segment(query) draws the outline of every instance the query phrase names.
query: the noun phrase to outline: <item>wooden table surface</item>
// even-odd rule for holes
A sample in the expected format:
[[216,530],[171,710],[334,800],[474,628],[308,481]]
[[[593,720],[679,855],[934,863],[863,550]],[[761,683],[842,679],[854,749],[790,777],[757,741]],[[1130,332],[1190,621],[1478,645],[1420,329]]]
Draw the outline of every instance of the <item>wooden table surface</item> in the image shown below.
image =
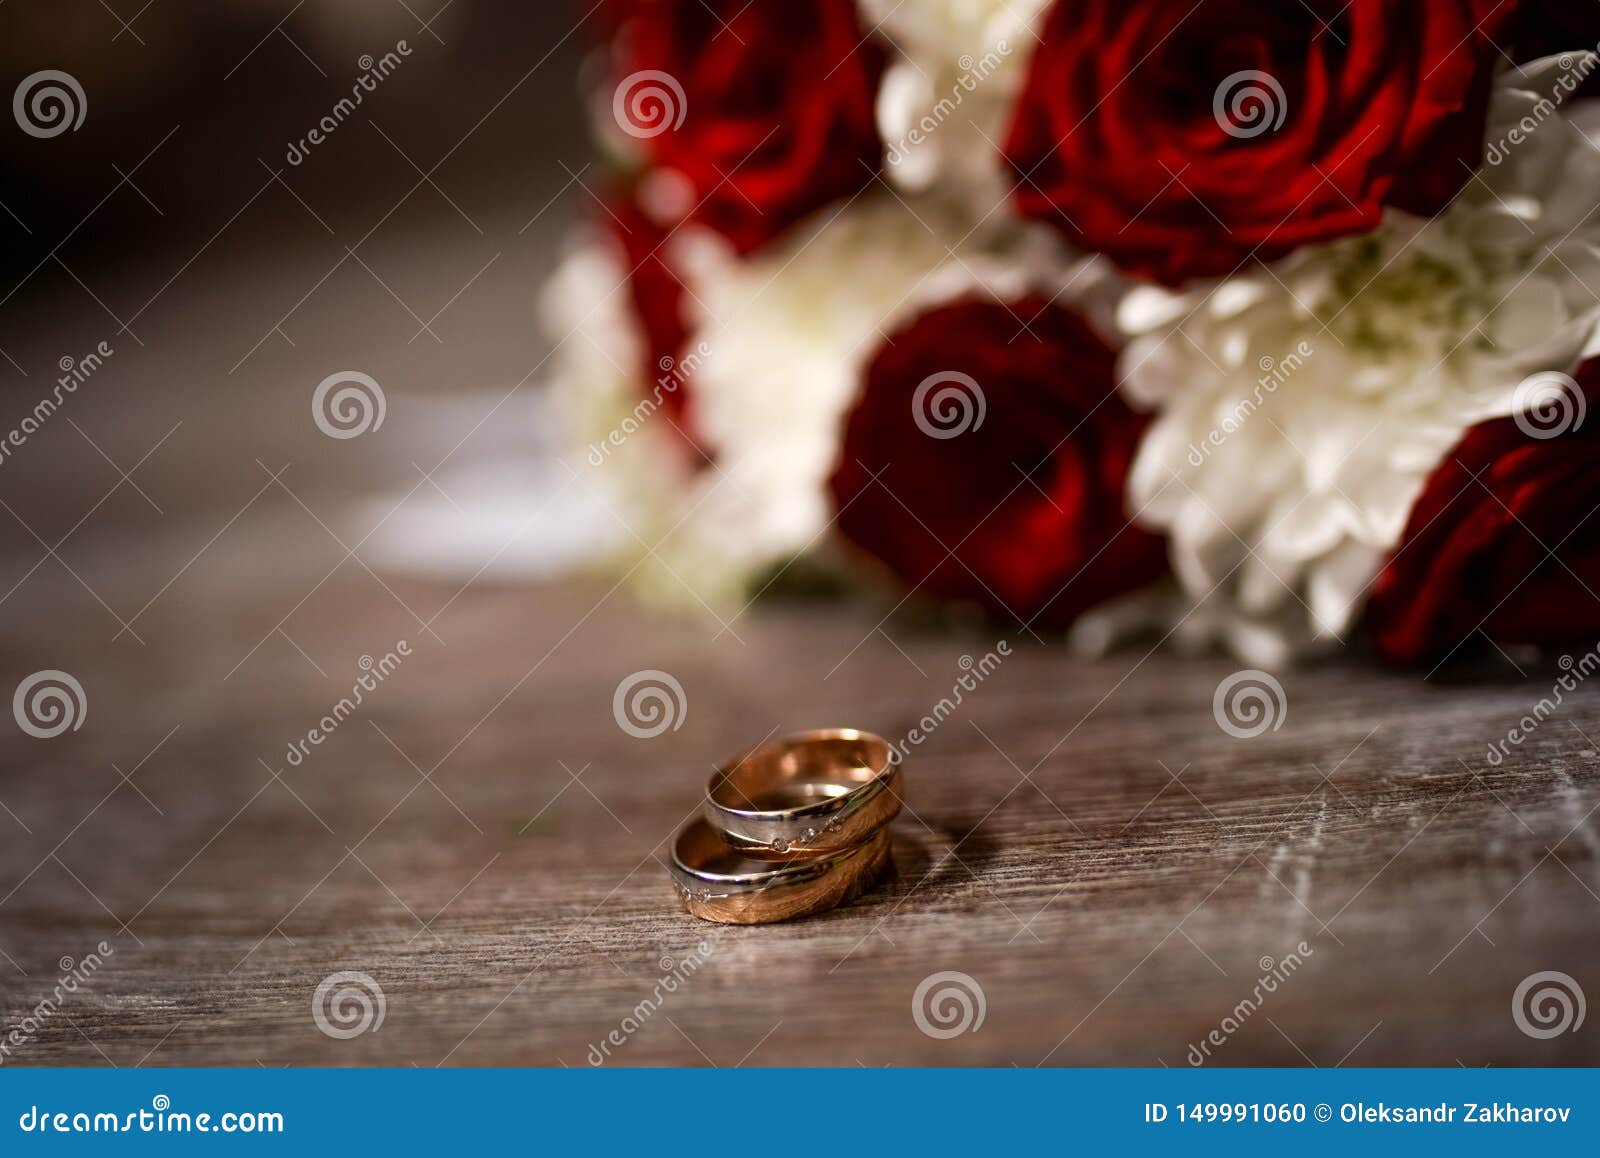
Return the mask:
[[[25,1018],[73,959],[105,940],[115,953],[12,1060],[24,1063],[580,1064],[690,952],[705,962],[613,1055],[617,1063],[1177,1064],[1253,990],[1265,966],[1306,944],[1304,963],[1215,1054],[1218,1063],[1562,1063],[1600,1060],[1595,1027],[1541,1041],[1516,1030],[1511,994],[1529,973],[1557,968],[1599,993],[1594,753],[1600,714],[1588,701],[1563,710],[1497,769],[1484,765],[1486,743],[1520,715],[1549,678],[1448,688],[1350,667],[1287,674],[1284,726],[1250,741],[1223,735],[1212,718],[1211,692],[1232,665],[1133,652],[1086,664],[1058,649],[1022,644],[907,763],[909,808],[896,827],[897,877],[850,908],[784,926],[731,929],[700,924],[676,910],[661,860],[713,760],[774,731],[845,722],[902,736],[991,640],[907,629],[863,607],[760,606],[714,643],[715,626],[653,619],[601,587],[468,587],[378,580],[348,562],[226,683],[220,678],[305,590],[250,576],[234,591],[186,591],[139,621],[145,644],[106,649],[107,625],[58,582],[59,604],[13,620],[7,659],[96,651],[84,727],[58,740],[7,742],[0,916],[5,1024]],[[673,672],[687,695],[682,727],[649,740],[623,734],[611,715],[618,680],[643,667]],[[285,748],[328,711],[357,673],[344,656],[381,653],[409,636],[413,655],[299,768],[285,765]],[[346,1041],[323,1035],[310,1014],[318,982],[346,969],[370,974],[385,995],[382,1028]],[[925,1036],[911,1014],[918,982],[946,969],[973,977],[986,999],[982,1028],[947,1040]],[[402,603],[432,617],[439,641],[408,627]]]
[[[999,638],[979,628],[935,631],[869,603],[761,603],[722,628],[645,612],[607,579],[535,583],[495,568],[423,571],[404,560],[428,535],[422,511],[495,492],[473,469],[536,453],[532,406],[545,351],[530,326],[531,287],[548,264],[551,236],[519,233],[526,207],[442,239],[387,227],[360,254],[437,333],[436,341],[331,239],[289,248],[256,215],[305,216],[274,190],[192,268],[132,268],[93,279],[96,294],[139,334],[137,343],[58,270],[8,309],[7,352],[33,373],[7,390],[9,416],[26,412],[58,358],[113,335],[112,363],[0,469],[1,692],[41,669],[72,672],[88,704],[79,729],[42,741],[6,724],[0,756],[0,994],[10,1064],[586,1064],[615,1031],[608,1064],[1184,1064],[1215,1029],[1209,1064],[1558,1064],[1600,1061],[1600,1015],[1549,1039],[1519,1030],[1512,997],[1530,974],[1558,970],[1600,998],[1600,704],[1585,686],[1494,767],[1485,754],[1552,687],[1553,665],[1426,681],[1349,662],[1286,674],[1283,726],[1251,740],[1225,735],[1213,718],[1213,691],[1238,665],[1133,648],[1092,663],[1026,639],[907,762],[909,807],[895,827],[896,876],[850,907],[787,925],[736,929],[699,924],[678,910],[661,861],[715,761],[775,731],[848,723],[901,738]],[[356,440],[325,439],[310,423],[310,390],[332,370],[370,371],[388,392],[386,425]],[[618,728],[611,703],[620,680],[644,668],[671,672],[686,693],[681,727],[644,740]],[[354,970],[382,991],[382,1023],[348,1039],[320,1031],[312,1004],[323,979]],[[920,1029],[912,1001],[925,978],[951,970],[983,994],[982,1026],[945,1038]],[[286,753],[352,687],[361,656],[381,657],[406,639],[412,654],[298,767]],[[53,1005],[54,986],[103,942],[110,950],[90,979]],[[656,1005],[651,998],[692,956],[697,968]],[[1293,976],[1258,989],[1296,953]],[[452,299],[494,251],[504,256]]]

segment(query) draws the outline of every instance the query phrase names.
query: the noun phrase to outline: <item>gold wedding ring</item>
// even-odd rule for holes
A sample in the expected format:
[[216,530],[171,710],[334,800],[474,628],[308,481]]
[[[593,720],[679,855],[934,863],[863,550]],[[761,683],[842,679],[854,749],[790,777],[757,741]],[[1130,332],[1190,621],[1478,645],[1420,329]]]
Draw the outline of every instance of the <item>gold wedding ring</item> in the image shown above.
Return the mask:
[[861,845],[827,853],[784,860],[756,859],[731,846],[704,818],[691,821],[677,836],[672,849],[672,874],[685,910],[698,918],[725,924],[762,924],[792,919],[831,909],[854,898],[876,881],[889,857],[889,831],[885,827]]
[[900,773],[887,742],[877,736],[851,729],[831,729],[799,733],[762,746],[715,772],[708,786],[704,815],[732,845],[758,856],[782,856],[793,852],[827,852],[853,847],[887,824],[900,811]]
[[701,919],[732,924],[757,924],[786,920],[821,912],[853,899],[876,882],[890,862],[890,822],[901,808],[901,774],[889,744],[880,737],[852,729],[827,729],[796,734],[764,745],[722,766],[711,778],[701,816],[678,832],[671,850],[670,874],[686,911]]

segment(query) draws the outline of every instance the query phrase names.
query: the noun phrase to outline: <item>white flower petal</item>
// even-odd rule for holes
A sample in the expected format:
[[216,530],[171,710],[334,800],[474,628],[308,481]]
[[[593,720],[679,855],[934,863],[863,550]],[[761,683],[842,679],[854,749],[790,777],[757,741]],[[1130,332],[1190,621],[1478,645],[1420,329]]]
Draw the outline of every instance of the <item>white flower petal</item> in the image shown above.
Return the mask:
[[1509,413],[1518,382],[1537,369],[1570,370],[1584,346],[1600,353],[1600,152],[1573,124],[1600,134],[1600,108],[1574,104],[1572,121],[1537,95],[1550,70],[1542,67],[1511,79],[1496,95],[1487,164],[1446,211],[1430,220],[1390,210],[1375,233],[1299,250],[1272,268],[1172,293],[1140,289],[1126,295],[1118,320],[1138,336],[1125,347],[1120,367],[1124,396],[1158,415],[1136,459],[1128,493],[1148,525],[1167,531],[1175,573],[1192,601],[1187,639],[1216,638],[1252,655],[1289,655],[1345,632],[1380,561],[1399,539],[1425,479],[1473,423]]

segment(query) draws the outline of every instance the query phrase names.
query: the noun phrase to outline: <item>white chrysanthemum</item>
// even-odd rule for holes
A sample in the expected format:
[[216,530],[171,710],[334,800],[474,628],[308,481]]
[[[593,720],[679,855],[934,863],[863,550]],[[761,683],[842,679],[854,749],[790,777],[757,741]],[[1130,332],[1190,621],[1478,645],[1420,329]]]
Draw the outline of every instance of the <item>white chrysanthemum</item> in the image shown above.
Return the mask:
[[961,195],[976,216],[988,214],[1007,199],[1009,186],[999,153],[1009,117],[1037,40],[1036,25],[1049,0],[858,0],[864,25],[889,41],[893,51],[877,97],[877,123],[886,147],[886,177],[902,190],[921,191],[937,188],[949,195]]
[[690,339],[710,351],[691,381],[698,432],[715,459],[686,492],[675,525],[656,550],[666,583],[682,583],[712,606],[742,597],[759,574],[823,543],[834,512],[826,483],[837,461],[844,418],[857,397],[865,365],[890,331],[930,304],[979,289],[1005,299],[1038,289],[1051,294],[1069,285],[1078,295],[1089,294],[1098,270],[1074,265],[1049,229],[1014,223],[969,236],[966,221],[929,202],[906,203],[885,195],[868,195],[839,210],[824,211],[813,224],[753,257],[740,260],[703,237],[689,258],[690,282],[703,316]]
[[611,513],[615,528],[600,528],[604,538],[630,557],[642,552],[673,509],[672,493],[690,484],[692,457],[668,416],[652,399],[651,384],[640,381],[645,341],[631,310],[628,287],[629,270],[620,246],[609,236],[590,237],[563,261],[545,288],[540,301],[540,317],[555,348],[551,356],[550,412],[566,450],[559,457],[578,477],[571,481]]
[[1470,425],[1512,412],[1515,388],[1530,372],[1568,369],[1593,329],[1600,296],[1600,108],[1577,105],[1562,112],[1525,89],[1526,74],[1511,74],[1497,92],[1488,140],[1506,140],[1514,125],[1538,125],[1477,175],[1444,213],[1428,221],[1392,211],[1375,233],[1305,249],[1274,265],[1174,294],[1142,287],[1124,297],[1119,318],[1133,337],[1119,363],[1125,392],[1135,406],[1157,411],[1130,478],[1130,503],[1141,521],[1170,535],[1173,566],[1189,600],[1182,635],[1220,637],[1256,662],[1282,662],[1308,642],[1343,636],[1384,556],[1395,545],[1427,476]]

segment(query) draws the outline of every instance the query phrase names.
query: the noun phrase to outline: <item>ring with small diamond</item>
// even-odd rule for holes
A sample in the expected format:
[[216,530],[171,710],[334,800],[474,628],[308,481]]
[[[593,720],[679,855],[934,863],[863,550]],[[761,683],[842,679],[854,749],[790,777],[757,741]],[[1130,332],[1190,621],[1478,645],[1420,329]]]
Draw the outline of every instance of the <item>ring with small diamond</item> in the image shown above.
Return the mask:
[[832,908],[859,895],[880,877],[890,861],[889,825],[901,807],[901,772],[890,745],[879,736],[853,729],[826,729],[795,734],[761,746],[721,766],[710,780],[701,817],[681,829],[673,843],[671,873],[685,909],[696,917],[724,923],[751,924],[785,920]]

